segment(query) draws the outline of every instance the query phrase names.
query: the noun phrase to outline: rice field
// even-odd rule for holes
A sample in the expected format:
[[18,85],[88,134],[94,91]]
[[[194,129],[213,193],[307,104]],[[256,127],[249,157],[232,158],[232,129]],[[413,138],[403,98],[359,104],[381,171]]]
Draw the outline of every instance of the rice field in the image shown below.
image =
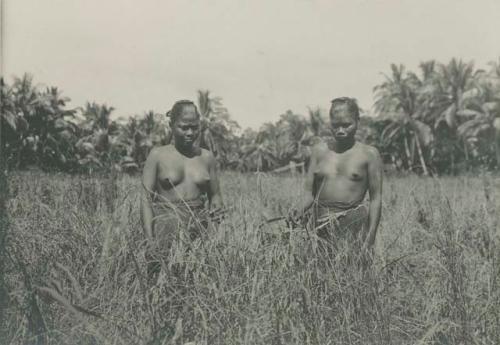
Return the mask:
[[365,271],[356,259],[355,249],[339,252],[327,259],[318,250],[314,235],[303,229],[289,229],[282,221],[264,225],[263,220],[285,214],[302,196],[302,176],[223,173],[221,179],[224,201],[230,209],[224,222],[194,243],[178,245],[161,260],[161,269],[156,279],[148,279],[144,243],[139,214],[140,178],[127,176],[81,177],[35,173],[17,173],[9,177],[10,198],[8,205],[10,224],[7,243],[6,280],[9,295],[1,335],[4,344],[428,344],[500,344],[500,235],[499,231],[500,179],[490,176],[474,177],[424,178],[412,176],[384,180],[383,210],[372,267]]

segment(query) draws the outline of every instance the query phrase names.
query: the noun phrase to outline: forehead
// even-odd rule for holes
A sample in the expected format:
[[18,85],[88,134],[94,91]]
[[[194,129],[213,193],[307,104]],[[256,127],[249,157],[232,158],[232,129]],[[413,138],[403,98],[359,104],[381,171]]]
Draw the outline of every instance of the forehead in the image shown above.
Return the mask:
[[336,109],[336,110],[330,114],[330,118],[331,122],[355,122],[355,115],[350,112],[346,109],[345,108]]
[[199,118],[196,112],[196,110],[194,106],[190,105],[185,105],[183,108],[181,113],[178,119],[179,122],[184,123],[191,123],[199,121]]

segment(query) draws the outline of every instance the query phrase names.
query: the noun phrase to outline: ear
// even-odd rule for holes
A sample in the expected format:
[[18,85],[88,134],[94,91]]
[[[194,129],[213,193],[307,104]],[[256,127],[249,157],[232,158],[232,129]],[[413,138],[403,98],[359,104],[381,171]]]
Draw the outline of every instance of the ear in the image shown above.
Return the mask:
[[169,127],[172,128],[173,123],[172,120],[171,111],[167,111],[166,113],[167,121]]

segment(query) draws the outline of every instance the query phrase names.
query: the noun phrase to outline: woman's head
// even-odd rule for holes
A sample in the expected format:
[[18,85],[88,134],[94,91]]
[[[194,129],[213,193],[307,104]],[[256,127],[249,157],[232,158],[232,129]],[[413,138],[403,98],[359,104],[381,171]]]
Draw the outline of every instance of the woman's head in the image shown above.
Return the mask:
[[330,111],[330,121],[332,133],[336,139],[341,141],[346,140],[350,140],[354,137],[360,117],[358,106],[355,99],[346,97],[332,99]]
[[175,103],[172,108],[167,114],[170,119],[170,126],[173,132],[174,139],[176,144],[180,144],[182,146],[192,146],[198,137],[200,132],[200,116],[196,106],[192,101],[186,100],[180,100]]

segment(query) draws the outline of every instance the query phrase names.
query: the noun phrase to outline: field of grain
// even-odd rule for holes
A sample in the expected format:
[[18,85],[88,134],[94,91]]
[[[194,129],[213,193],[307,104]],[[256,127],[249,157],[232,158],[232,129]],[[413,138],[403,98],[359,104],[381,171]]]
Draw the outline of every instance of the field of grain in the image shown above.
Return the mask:
[[224,200],[230,210],[224,223],[190,246],[179,245],[161,263],[161,270],[157,280],[148,280],[139,211],[140,179],[126,176],[90,178],[25,173],[10,175],[8,255],[6,279],[9,297],[3,331],[5,344],[185,344],[398,344],[500,344],[500,234],[498,230],[500,203],[500,182],[492,176],[444,178],[439,179],[411,177],[385,179],[383,213],[375,250],[375,259],[371,270],[363,271],[346,251],[327,261],[316,249],[317,244],[312,235],[301,229],[290,231],[280,222],[260,227],[264,219],[283,214],[301,198],[302,176],[279,177],[266,175],[224,173],[221,177]]

